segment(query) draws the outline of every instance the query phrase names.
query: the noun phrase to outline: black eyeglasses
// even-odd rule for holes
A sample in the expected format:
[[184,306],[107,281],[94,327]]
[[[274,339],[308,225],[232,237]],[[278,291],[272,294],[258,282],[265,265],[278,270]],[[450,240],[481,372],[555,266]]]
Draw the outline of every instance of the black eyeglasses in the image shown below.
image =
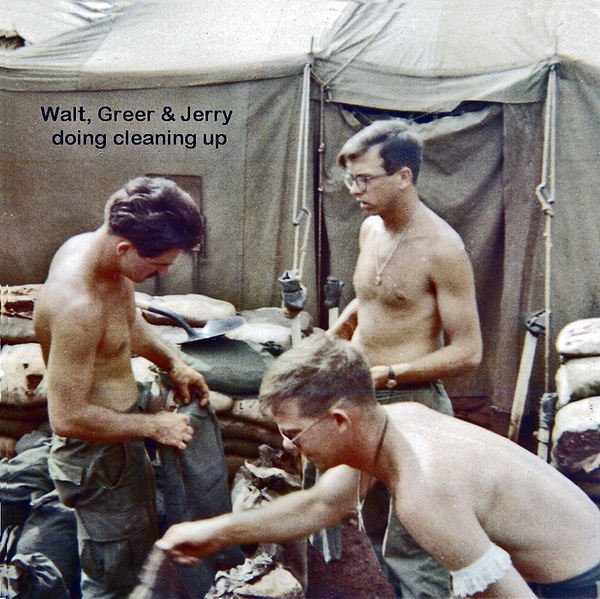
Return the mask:
[[361,175],[353,176],[348,173],[344,175],[343,180],[347,188],[351,189],[354,183],[357,187],[360,192],[365,191],[369,182],[376,179],[393,175],[395,173],[385,173],[378,175],[371,176],[367,175]]

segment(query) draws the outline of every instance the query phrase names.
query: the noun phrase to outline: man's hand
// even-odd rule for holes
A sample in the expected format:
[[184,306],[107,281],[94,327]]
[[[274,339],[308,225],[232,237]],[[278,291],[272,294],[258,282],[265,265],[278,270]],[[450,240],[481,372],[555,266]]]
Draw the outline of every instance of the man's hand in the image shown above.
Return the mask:
[[389,372],[387,366],[376,366],[371,368],[371,374],[373,381],[375,389],[381,389],[386,388],[386,384],[388,380]]
[[193,398],[198,397],[199,405],[203,407],[208,404],[209,389],[204,377],[198,372],[179,359],[168,373],[177,388],[176,398],[184,404],[189,404]]
[[217,518],[192,522],[187,522],[174,525],[169,528],[163,538],[158,541],[157,545],[168,552],[174,561],[183,565],[196,565],[200,558],[215,552],[223,547],[216,541],[219,537],[218,533]]
[[188,417],[186,415],[167,411],[162,411],[154,415],[156,427],[152,437],[156,441],[165,445],[169,445],[181,450],[185,449],[188,442],[192,439],[194,429],[190,426]]

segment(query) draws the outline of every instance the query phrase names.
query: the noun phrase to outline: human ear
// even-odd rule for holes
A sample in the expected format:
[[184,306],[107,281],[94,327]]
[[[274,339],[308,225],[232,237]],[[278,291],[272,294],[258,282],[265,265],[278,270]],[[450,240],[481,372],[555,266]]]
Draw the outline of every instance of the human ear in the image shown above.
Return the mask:
[[398,170],[396,174],[400,176],[401,186],[404,187],[413,184],[413,175],[412,170],[408,167],[403,167]]
[[331,416],[338,427],[344,428],[351,423],[348,415],[345,411],[340,409],[336,409],[331,412]]
[[117,245],[115,251],[118,257],[122,257],[124,255],[131,249],[133,249],[133,245],[127,240],[121,240]]

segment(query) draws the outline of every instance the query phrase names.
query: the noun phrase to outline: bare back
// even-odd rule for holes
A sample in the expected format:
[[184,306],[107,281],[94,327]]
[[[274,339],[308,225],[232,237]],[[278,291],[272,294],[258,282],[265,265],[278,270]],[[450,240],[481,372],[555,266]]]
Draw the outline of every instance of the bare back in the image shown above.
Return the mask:
[[131,328],[135,315],[133,299],[133,283],[123,278],[110,282],[98,280],[94,271],[94,232],[70,238],[58,251],[51,265],[47,281],[42,287],[36,302],[35,327],[47,365],[52,367],[51,371],[56,378],[72,377],[74,385],[79,375],[89,372],[89,380],[85,380],[88,390],[86,401],[120,412],[128,411],[136,402],[138,394],[137,387],[131,368]]
[[547,463],[508,440],[484,429],[470,425],[413,403],[385,406],[392,421],[397,420],[407,445],[402,447],[402,478],[392,483],[399,517],[412,534],[432,553],[452,559],[457,547],[474,552],[465,565],[483,553],[488,538],[511,554],[515,566],[527,580],[544,583],[558,582],[580,574],[600,562],[600,511],[585,493]]
[[[458,314],[445,315],[440,308],[439,286],[452,274],[453,284],[460,292],[471,292],[472,276],[469,270],[464,277],[461,270],[454,267],[457,262],[467,259],[462,242],[451,227],[423,205],[394,252],[395,240],[385,228],[382,219],[377,216],[368,217],[362,225],[360,240],[360,252],[354,275],[354,284],[358,301],[358,325],[352,338],[365,352],[371,364],[392,364],[416,359],[440,349],[443,345],[443,331],[453,325],[452,320]],[[381,285],[375,284],[377,262],[381,273]],[[382,266],[391,253],[389,260],[382,270]]]

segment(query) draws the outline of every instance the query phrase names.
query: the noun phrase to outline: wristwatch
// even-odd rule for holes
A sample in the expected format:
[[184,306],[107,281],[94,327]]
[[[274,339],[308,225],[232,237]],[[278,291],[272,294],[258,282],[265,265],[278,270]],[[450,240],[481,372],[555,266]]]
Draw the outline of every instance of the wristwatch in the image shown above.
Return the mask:
[[396,387],[398,383],[395,377],[395,374],[391,366],[388,366],[388,379],[386,383],[386,386],[388,389],[392,389]]

